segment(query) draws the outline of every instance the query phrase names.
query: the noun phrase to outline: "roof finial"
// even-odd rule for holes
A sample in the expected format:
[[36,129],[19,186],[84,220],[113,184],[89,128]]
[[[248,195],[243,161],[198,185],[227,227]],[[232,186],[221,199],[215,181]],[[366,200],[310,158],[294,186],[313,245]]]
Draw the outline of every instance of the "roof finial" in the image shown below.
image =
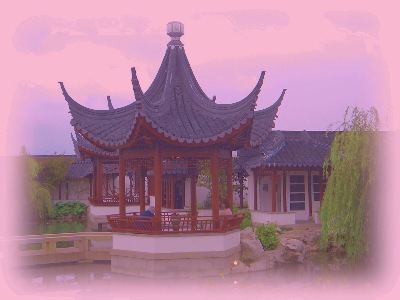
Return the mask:
[[171,38],[169,45],[171,44],[178,45],[182,45],[180,38],[183,34],[184,36],[184,24],[180,22],[176,21],[172,21],[167,24],[167,33]]

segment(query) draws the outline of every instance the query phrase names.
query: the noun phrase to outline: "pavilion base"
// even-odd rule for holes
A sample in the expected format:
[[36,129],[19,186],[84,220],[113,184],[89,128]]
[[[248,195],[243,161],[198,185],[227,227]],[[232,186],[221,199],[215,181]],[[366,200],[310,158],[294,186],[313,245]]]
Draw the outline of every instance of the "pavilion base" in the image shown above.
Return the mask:
[[111,270],[112,272],[151,278],[197,277],[212,276],[219,276],[231,273],[231,269],[234,261],[240,258],[240,234],[238,230],[233,232],[217,234],[184,234],[155,236],[147,235],[140,235],[117,233],[113,233],[113,250],[111,250]]

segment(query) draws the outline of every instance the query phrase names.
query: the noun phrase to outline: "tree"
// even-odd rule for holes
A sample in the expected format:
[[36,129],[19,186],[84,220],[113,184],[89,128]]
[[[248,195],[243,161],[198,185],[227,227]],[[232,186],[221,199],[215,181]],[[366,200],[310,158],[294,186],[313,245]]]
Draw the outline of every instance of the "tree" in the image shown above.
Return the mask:
[[25,147],[22,147],[21,152],[21,156],[23,163],[22,177],[25,185],[24,190],[24,196],[25,204],[29,208],[24,207],[24,212],[31,212],[31,217],[37,218],[42,220],[47,218],[51,218],[55,217],[55,210],[54,205],[51,198],[50,191],[38,181],[38,175],[40,171],[40,167],[39,163],[32,158],[29,154]]
[[375,144],[380,124],[378,113],[375,107],[365,111],[356,107],[351,110],[347,108],[343,122],[337,131],[331,146],[331,152],[324,164],[324,174],[328,179],[321,209],[321,220],[322,226],[321,230],[320,245],[323,250],[327,250],[330,245],[344,248],[347,256],[351,261],[360,261],[365,258],[369,251],[371,240],[369,221],[371,216],[370,202],[375,180],[374,174],[376,159],[376,149]]
[[54,155],[47,159],[42,161],[38,175],[38,179],[44,187],[51,191],[58,187],[65,179],[67,174],[68,168],[71,164],[71,160],[64,155],[57,155],[55,152]]

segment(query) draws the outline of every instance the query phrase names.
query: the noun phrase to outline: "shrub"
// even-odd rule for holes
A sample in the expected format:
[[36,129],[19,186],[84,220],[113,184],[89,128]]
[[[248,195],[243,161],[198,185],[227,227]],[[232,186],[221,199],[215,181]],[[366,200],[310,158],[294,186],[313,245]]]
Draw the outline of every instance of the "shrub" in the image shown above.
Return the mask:
[[60,202],[56,203],[55,208],[57,217],[61,217],[70,215],[77,216],[81,216],[86,213],[87,207],[86,205],[80,202],[76,201],[71,201],[73,202]]
[[267,250],[271,250],[275,249],[278,245],[279,244],[279,240],[277,232],[277,228],[275,224],[266,224],[264,225],[260,225],[255,228],[256,238],[259,239],[265,251]]
[[251,214],[250,210],[248,208],[245,212],[245,216],[241,224],[240,225],[240,229],[242,230],[248,227],[252,227]]

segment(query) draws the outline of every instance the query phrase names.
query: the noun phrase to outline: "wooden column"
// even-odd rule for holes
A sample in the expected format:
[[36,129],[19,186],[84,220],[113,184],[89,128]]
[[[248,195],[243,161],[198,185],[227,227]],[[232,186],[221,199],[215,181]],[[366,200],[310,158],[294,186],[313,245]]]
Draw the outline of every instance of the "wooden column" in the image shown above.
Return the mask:
[[197,202],[196,192],[197,174],[197,170],[193,169],[191,171],[191,180],[190,184],[191,188],[191,214],[192,218],[191,227],[192,230],[195,230],[197,226],[197,210],[196,206]]
[[[119,160],[119,212],[120,216],[125,216],[126,214],[125,192],[125,183],[126,163],[122,152],[120,149]],[[113,187],[114,185],[114,177],[113,179]]]
[[[218,192],[219,184],[219,180],[218,176],[219,170],[218,153],[216,148],[215,148],[211,156],[210,163],[210,171],[212,179],[212,216],[214,217],[218,217],[219,215],[219,190]],[[214,229],[218,228],[219,223],[217,221],[215,222],[214,223]]]
[[137,170],[138,182],[139,183],[138,186],[139,202],[140,208],[140,213],[143,213],[145,210],[145,178],[146,172],[145,168],[142,167],[141,169]]
[[227,171],[227,196],[230,210],[233,212],[233,166],[232,153],[230,152]]
[[240,208],[243,208],[244,192],[244,178],[243,173],[240,173],[238,174],[239,178],[240,189],[239,192]]
[[323,185],[323,172],[322,167],[319,171],[319,194],[320,206],[320,210],[321,210],[323,199],[323,192],[324,194]]
[[312,214],[312,193],[311,176],[311,171],[309,170],[307,171],[308,177],[307,175],[308,179],[308,185],[307,183],[308,189],[308,194],[309,210],[309,215],[311,218]]
[[283,177],[282,181],[283,189],[283,208],[284,212],[287,212],[287,207],[286,186],[286,171],[283,171]]
[[99,157],[96,161],[96,202],[101,203],[102,203],[103,199],[103,179],[102,162],[100,158]]
[[258,204],[257,206],[258,198],[258,172],[256,170],[253,172],[254,176],[254,187],[253,185],[254,191],[253,189],[254,197],[254,210],[258,210]]
[[276,195],[277,175],[277,171],[275,170],[273,170],[271,174],[271,184],[272,202],[272,212],[276,212],[277,207],[276,206],[277,199]]
[[155,207],[155,212],[157,220],[161,221],[161,217],[162,195],[162,165],[161,152],[158,144],[156,144],[155,154],[154,159],[154,185]]
[[197,214],[197,210],[196,208],[197,202],[196,191],[197,173],[198,172],[194,169],[192,169],[191,174],[191,179],[190,177],[191,183],[190,181],[191,191],[191,215],[193,216]]

